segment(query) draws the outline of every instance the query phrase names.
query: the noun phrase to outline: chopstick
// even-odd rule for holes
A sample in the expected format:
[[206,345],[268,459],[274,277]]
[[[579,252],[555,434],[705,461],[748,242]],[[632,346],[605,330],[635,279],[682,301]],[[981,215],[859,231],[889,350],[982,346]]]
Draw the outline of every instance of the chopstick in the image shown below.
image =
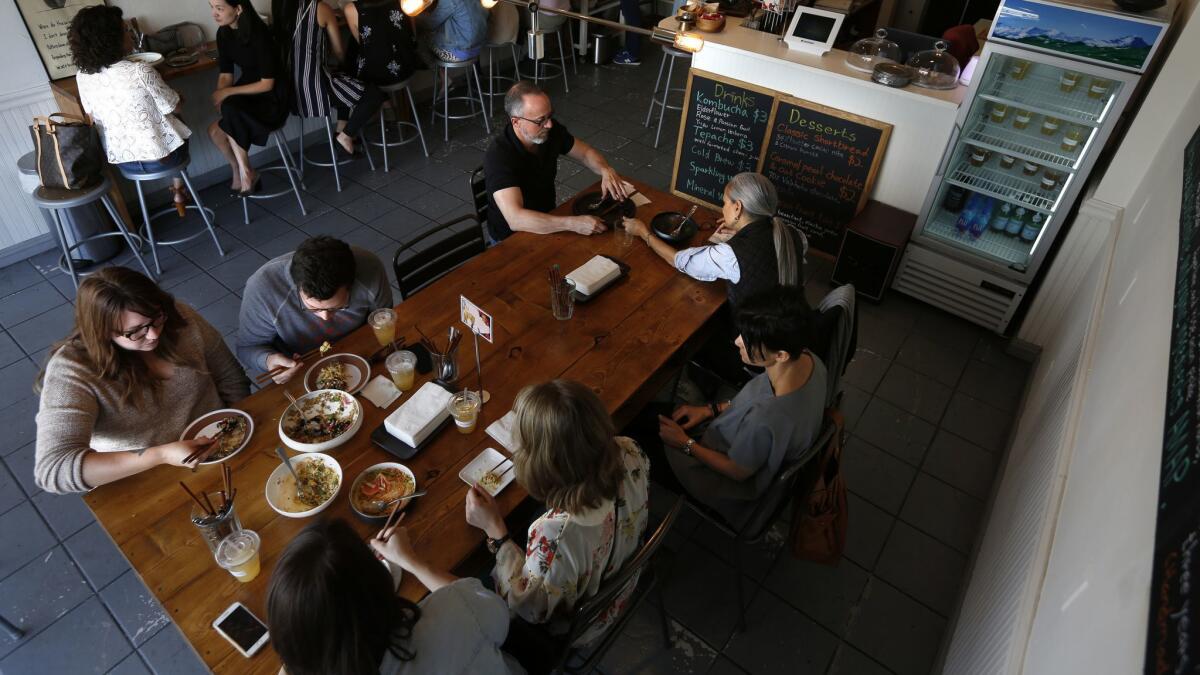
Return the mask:
[[[212,437],[210,444],[206,447],[195,451],[184,458],[183,463],[185,464],[194,461],[198,462],[203,461],[219,447],[219,441],[223,432],[219,432]],[[197,466],[193,467],[191,471],[195,472],[199,465],[197,462]]]
[[420,329],[419,324],[414,324],[414,327],[421,336],[421,344],[432,354],[439,354],[441,353],[436,347],[433,341]]
[[270,380],[276,375],[286,370],[303,364],[306,359],[310,358],[319,352],[319,346],[301,355],[295,362],[296,365],[290,367],[286,366],[277,366],[261,374],[254,379],[257,384],[264,384]]
[[211,509],[211,505],[207,507],[195,494],[183,481],[179,481],[179,485],[200,508],[203,511],[209,516],[215,516],[215,513]]

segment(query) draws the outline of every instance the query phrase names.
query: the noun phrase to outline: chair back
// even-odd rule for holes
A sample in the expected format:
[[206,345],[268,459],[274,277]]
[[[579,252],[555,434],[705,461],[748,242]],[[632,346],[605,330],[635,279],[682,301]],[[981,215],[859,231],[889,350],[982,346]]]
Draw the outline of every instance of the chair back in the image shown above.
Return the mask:
[[[413,239],[400,244],[393,258],[393,266],[401,300],[440,278],[486,249],[482,230],[475,216],[465,215],[448,222],[436,225]],[[413,249],[424,241],[447,232],[451,234],[435,241],[416,255],[412,255]],[[453,228],[464,222],[471,223],[475,226],[456,232]]]
[[856,351],[857,335],[857,312],[856,293],[852,284],[845,284],[833,290],[822,299],[817,308],[816,330],[819,349],[815,350],[827,369],[827,388],[826,407],[836,407],[836,403],[841,391],[841,379]]
[[489,207],[488,203],[486,186],[483,167],[480,166],[473,170],[470,176],[470,187],[476,218],[485,228],[488,220],[488,211]]
[[781,466],[779,471],[757,503],[743,526],[736,531],[738,537],[750,543],[756,542],[763,538],[786,506],[790,504],[796,492],[796,485],[805,468],[813,457],[817,456],[833,437],[835,426],[826,416],[820,432],[815,440],[797,457]]
[[[602,582],[598,593],[578,604],[570,617],[570,626],[565,643],[568,649],[596,620],[601,614],[610,608],[624,589],[631,583],[636,581],[642,571],[647,568],[665,539],[684,504],[684,499],[680,497],[664,517],[655,530],[645,541],[639,550],[627,560],[618,572]],[[605,642],[618,634],[625,621],[632,615],[631,607],[609,627]]]

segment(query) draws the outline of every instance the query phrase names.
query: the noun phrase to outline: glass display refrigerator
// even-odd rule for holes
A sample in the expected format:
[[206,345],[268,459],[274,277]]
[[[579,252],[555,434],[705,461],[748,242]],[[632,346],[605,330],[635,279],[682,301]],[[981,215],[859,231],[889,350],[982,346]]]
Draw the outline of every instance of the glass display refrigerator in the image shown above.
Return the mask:
[[1117,120],[1167,32],[1171,7],[1140,14],[1124,14],[1107,2],[1042,2],[1034,0],[1004,0],[1000,5],[949,141],[896,275],[894,288],[1000,333],[1005,331],[1051,247]]

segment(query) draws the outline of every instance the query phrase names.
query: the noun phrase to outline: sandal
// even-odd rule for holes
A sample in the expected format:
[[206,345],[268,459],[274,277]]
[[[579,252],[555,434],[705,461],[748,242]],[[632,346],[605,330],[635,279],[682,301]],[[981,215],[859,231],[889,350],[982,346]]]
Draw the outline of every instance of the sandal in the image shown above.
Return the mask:
[[172,185],[169,188],[173,195],[173,202],[179,217],[183,219],[186,215],[187,205],[187,194],[184,186],[176,187]]

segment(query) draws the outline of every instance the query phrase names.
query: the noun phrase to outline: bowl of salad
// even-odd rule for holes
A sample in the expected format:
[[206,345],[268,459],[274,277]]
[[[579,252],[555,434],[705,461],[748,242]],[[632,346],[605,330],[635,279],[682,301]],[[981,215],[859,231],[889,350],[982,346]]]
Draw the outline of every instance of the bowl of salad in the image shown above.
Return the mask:
[[279,435],[282,442],[288,447],[299,452],[325,452],[338,447],[350,440],[362,426],[363,412],[361,405],[355,397],[344,391],[329,389],[313,391],[299,398],[285,410],[279,421]]

